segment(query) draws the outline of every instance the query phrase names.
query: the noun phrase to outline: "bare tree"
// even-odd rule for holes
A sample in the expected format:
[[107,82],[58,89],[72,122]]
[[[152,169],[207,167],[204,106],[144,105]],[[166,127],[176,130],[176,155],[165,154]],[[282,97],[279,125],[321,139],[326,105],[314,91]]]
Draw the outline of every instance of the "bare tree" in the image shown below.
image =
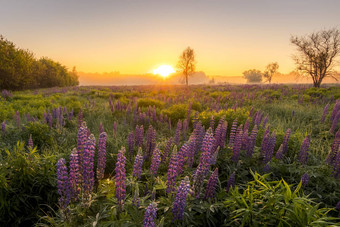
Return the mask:
[[332,29],[319,31],[303,37],[292,36],[290,42],[296,46],[299,54],[293,57],[297,65],[297,69],[304,75],[312,77],[313,81],[314,87],[320,87],[323,79],[328,76],[335,78],[333,69],[335,65],[335,58],[339,55],[340,51],[340,31],[334,28]]
[[272,63],[271,63],[266,66],[266,70],[263,75],[270,84],[273,76],[277,71],[279,67],[278,63],[276,62]]
[[183,73],[183,75],[185,78],[186,85],[188,85],[188,76],[195,72],[196,61],[195,60],[195,55],[194,50],[189,47],[187,47],[180,56],[177,64],[177,68]]

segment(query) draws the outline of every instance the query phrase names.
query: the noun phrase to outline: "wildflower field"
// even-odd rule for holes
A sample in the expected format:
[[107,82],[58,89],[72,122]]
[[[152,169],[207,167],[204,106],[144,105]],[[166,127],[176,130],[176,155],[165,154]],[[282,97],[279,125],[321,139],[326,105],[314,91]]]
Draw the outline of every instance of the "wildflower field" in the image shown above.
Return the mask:
[[340,118],[340,87],[328,85],[318,89],[305,85],[224,85],[208,86],[144,86],[55,88],[14,92],[3,90],[0,97],[0,119],[1,125],[0,148],[0,226],[332,226],[340,226],[340,128],[338,123]]

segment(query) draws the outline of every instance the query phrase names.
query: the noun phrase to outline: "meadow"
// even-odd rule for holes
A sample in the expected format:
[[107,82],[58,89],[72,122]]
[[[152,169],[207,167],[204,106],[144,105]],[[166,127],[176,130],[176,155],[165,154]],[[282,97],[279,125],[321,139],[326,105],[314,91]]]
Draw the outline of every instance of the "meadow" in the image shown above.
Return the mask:
[[307,85],[274,85],[131,86],[111,87],[76,87],[41,89],[13,92],[3,90],[0,97],[0,119],[1,125],[0,148],[0,226],[8,226],[321,226],[340,226],[340,131],[338,122],[340,117],[340,87],[327,85],[317,89]]

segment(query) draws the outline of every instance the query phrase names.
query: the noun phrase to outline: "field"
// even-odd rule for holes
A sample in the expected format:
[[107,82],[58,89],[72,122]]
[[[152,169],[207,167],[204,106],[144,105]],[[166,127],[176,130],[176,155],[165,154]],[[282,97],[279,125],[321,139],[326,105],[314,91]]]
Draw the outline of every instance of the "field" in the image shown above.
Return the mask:
[[340,205],[340,131],[338,122],[340,118],[340,86],[326,86],[316,89],[306,85],[244,85],[198,86],[159,86],[77,87],[42,89],[17,92],[2,91],[0,102],[0,120],[2,124],[0,143],[0,226],[235,226],[320,226],[339,225]]

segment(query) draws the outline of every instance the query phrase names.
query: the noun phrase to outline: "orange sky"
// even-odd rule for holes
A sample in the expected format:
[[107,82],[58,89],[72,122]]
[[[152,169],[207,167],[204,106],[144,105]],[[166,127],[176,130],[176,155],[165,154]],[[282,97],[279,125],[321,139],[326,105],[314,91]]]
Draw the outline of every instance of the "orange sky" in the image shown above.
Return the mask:
[[92,1],[88,0],[78,1],[74,0],[48,1],[43,0],[21,1],[4,0],[0,8],[0,28],[1,34],[22,48],[28,49],[35,53],[37,57],[46,56],[58,61],[70,68],[76,66],[78,71],[89,72],[107,72],[118,71],[122,74],[145,74],[162,64],[176,65],[179,55],[188,45],[196,51],[197,71],[203,71],[208,75],[241,76],[243,71],[254,68],[263,70],[268,63],[276,61],[280,64],[279,72],[286,73],[294,70],[294,63],[291,57],[295,50],[289,41],[291,35],[302,35],[325,28],[329,28],[339,26],[340,18],[338,11],[340,7],[340,1],[334,0],[319,1],[315,0],[301,1],[286,0],[281,2],[266,0],[253,1],[249,0],[233,1],[202,1],[198,0],[168,1],[147,0],[143,1],[132,0],[126,1]]

